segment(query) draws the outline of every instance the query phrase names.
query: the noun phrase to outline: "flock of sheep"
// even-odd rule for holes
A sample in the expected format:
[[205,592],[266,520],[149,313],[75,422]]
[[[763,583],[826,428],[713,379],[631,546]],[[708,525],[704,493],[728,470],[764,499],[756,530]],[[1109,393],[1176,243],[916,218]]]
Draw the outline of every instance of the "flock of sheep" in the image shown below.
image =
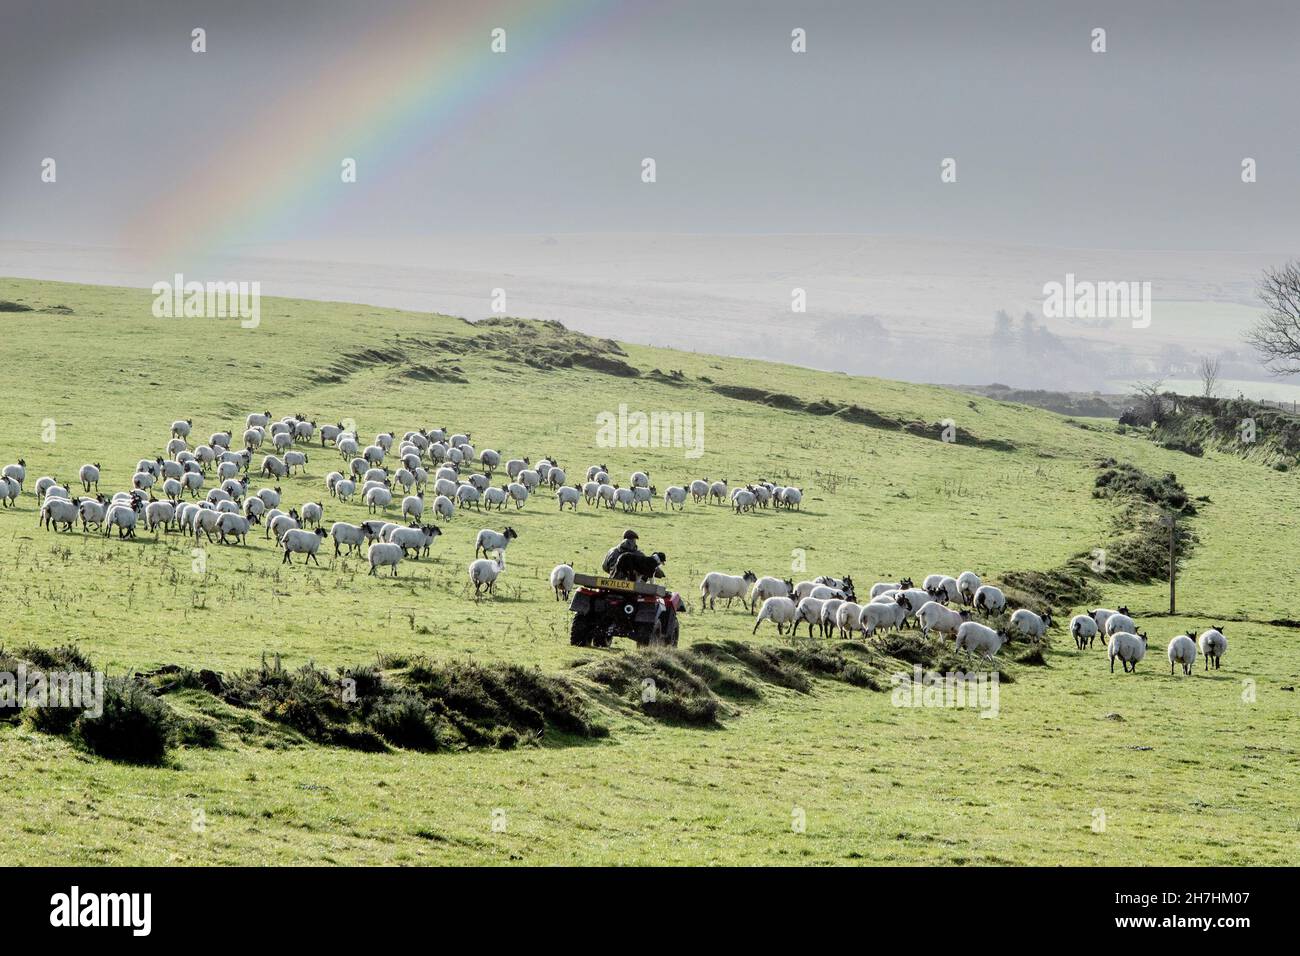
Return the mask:
[[[810,637],[816,627],[824,638],[835,632],[843,639],[859,634],[868,639],[878,632],[916,626],[927,639],[932,632],[954,641],[955,650],[992,657],[1014,638],[1040,642],[1053,622],[1049,611],[1042,616],[1026,608],[1016,609],[996,628],[972,619],[972,611],[988,619],[999,618],[1007,610],[1007,599],[1001,588],[985,583],[971,570],[956,575],[930,574],[918,589],[910,578],[873,584],[866,603],[859,603],[851,576],[840,579],[824,576],[795,584],[792,579],[756,576],[751,570],[737,576],[711,571],[700,585],[701,609],[716,609],[717,600],[740,601],[755,615],[754,634],[765,620],[773,622],[779,635],[788,627],[792,636],[805,623]],[[1117,658],[1126,672],[1134,672],[1147,651],[1147,635],[1137,627],[1126,606],[1116,610],[1099,608],[1072,618],[1069,629],[1079,649],[1091,648],[1099,635],[1108,652],[1112,672]],[[1217,669],[1228,645],[1221,624],[1198,635],[1193,631],[1172,638],[1167,648],[1172,674],[1177,664],[1189,676],[1199,653]]]
[[[132,539],[139,525],[156,534],[173,530],[224,543],[244,544],[255,525],[265,526],[265,540],[274,537],[287,564],[295,554],[312,563],[327,536],[333,540],[335,556],[364,549],[372,576],[386,567],[394,577],[402,560],[427,555],[441,528],[424,522],[426,489],[434,495],[428,511],[434,520],[450,520],[459,509],[504,510],[509,503],[519,510],[542,485],[553,490],[561,512],[580,503],[628,512],[651,509],[658,493],[647,472],[634,471],[626,488],[614,483],[605,464],[588,467],[585,482],[568,483],[568,473],[550,457],[533,464],[528,457],[508,459],[492,448],[474,449],[468,433],[458,434],[444,428],[380,434],[366,446],[342,423],[320,426],[301,414],[275,419],[269,411],[249,414],[238,443],[232,431],[218,432],[191,447],[192,419],[174,421],[163,453],[137,461],[130,488],[107,496],[100,493],[101,464],[85,463],[77,474],[84,496],[73,495],[67,486],[49,475],[39,478],[33,487],[39,506],[39,525],[68,532],[79,522],[83,530]],[[305,471],[316,439],[323,450],[332,445],[345,464],[324,477],[325,490],[338,501],[360,500],[376,518],[355,524],[336,520],[325,530],[323,499],[283,510],[279,484],[250,490],[252,474],[274,481]],[[666,508],[681,510],[688,499],[726,503],[738,514],[768,507],[798,509],[802,490],[762,481],[731,489],[727,481],[706,479],[668,488],[662,497]],[[510,528],[480,530],[468,576],[476,595],[495,593],[496,581],[505,570],[505,549],[518,534]],[[27,478],[26,460],[22,458],[0,470],[0,506],[15,506]],[[494,473],[503,467],[508,480],[494,485]],[[268,446],[257,468],[253,469],[254,454]],[[396,522],[384,517],[395,507],[401,514]],[[204,493],[210,478],[217,483]]]
[[[553,490],[561,511],[580,502],[632,512],[651,505],[658,492],[645,471],[634,471],[626,488],[612,482],[606,465],[591,465],[584,481],[566,485],[568,475],[553,458],[505,460],[506,483],[493,485],[493,475],[504,464],[496,449],[475,450],[468,435],[437,429],[380,434],[366,447],[342,424],[321,426],[299,414],[275,420],[266,412],[247,415],[241,450],[232,449],[233,432],[217,432],[191,449],[192,419],[174,421],[164,454],[138,461],[130,488],[107,497],[99,492],[100,463],[85,463],[77,474],[85,496],[74,496],[52,476],[35,482],[40,525],[69,532],[76,523],[127,539],[140,523],[153,532],[177,530],[212,541],[245,543],[254,525],[264,524],[266,540],[274,536],[287,564],[295,554],[312,563],[327,536],[333,540],[335,556],[365,549],[371,576],[386,567],[394,578],[402,560],[427,555],[441,528],[423,522],[426,489],[433,485],[432,516],[446,520],[463,508],[504,510],[510,502],[520,509],[543,484]],[[700,584],[702,609],[739,599],[756,617],[753,631],[770,620],[780,634],[808,625],[808,633],[873,636],[876,632],[915,625],[927,639],[932,632],[954,640],[956,649],[992,658],[1012,638],[1040,641],[1052,624],[1051,616],[1019,607],[998,628],[972,619],[972,612],[1000,621],[1008,603],[1004,593],[969,570],[955,576],[931,574],[918,589],[910,578],[874,584],[865,603],[859,603],[851,578],[820,577],[800,583],[746,572],[740,577],[711,571]],[[256,473],[274,480],[307,469],[309,446],[318,438],[323,449],[331,443],[347,467],[324,476],[326,491],[341,502],[358,497],[377,518],[356,524],[336,520],[325,530],[322,501],[282,510],[279,485],[248,492],[254,452],[269,444]],[[727,504],[738,514],[768,507],[797,509],[803,499],[800,489],[762,481],[738,487],[705,478],[665,490],[664,506],[682,510],[687,499]],[[1128,673],[1146,656],[1147,638],[1124,607],[1074,616],[1069,628],[1080,650],[1102,637],[1113,671],[1116,658]],[[467,575],[476,595],[491,595],[506,567],[504,554],[516,531],[481,529]],[[1217,668],[1228,645],[1221,626],[1174,637],[1167,649],[1172,672],[1180,664],[1189,675],[1199,653]],[[14,506],[27,478],[26,463],[22,458],[0,470],[0,505]],[[561,564],[549,576],[558,599],[573,590],[573,565]],[[381,517],[396,505],[401,523]],[[213,471],[217,485],[198,498]]]

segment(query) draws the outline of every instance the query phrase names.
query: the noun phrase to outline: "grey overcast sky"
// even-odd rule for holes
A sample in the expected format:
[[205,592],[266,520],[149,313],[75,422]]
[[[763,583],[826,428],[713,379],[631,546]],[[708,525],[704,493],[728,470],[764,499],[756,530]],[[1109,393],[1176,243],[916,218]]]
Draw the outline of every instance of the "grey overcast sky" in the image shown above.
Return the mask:
[[[236,226],[201,242],[208,248],[281,241],[416,236],[432,233],[864,233],[1071,247],[1250,251],[1294,247],[1300,210],[1299,5],[1296,0],[1065,2],[821,2],[734,0],[521,3],[297,0],[0,0],[0,239],[130,245],[156,216],[180,217],[189,233],[203,235],[216,204],[228,203]],[[385,36],[421,43],[427,35],[431,58],[465,56],[466,64],[438,80],[448,92],[411,93],[418,72],[385,71]],[[508,53],[528,67],[493,75],[488,26],[508,28]],[[277,131],[291,124],[264,111],[280,102],[305,122],[312,149]],[[340,186],[338,156],[358,158],[358,183]],[[375,87],[354,99],[339,91],[340,76]],[[957,159],[958,183],[939,183],[942,158]],[[190,52],[190,29],[207,29],[208,53]],[[1240,182],[1242,157],[1258,160],[1258,183]],[[640,182],[641,158],[657,160],[658,183]],[[807,53],[790,52],[790,30],[807,29]],[[375,112],[403,102],[402,115],[380,128]],[[1093,27],[1107,30],[1107,53],[1089,51]],[[57,185],[40,182],[44,157],[57,160]],[[260,192],[255,181],[268,169],[285,180]]]

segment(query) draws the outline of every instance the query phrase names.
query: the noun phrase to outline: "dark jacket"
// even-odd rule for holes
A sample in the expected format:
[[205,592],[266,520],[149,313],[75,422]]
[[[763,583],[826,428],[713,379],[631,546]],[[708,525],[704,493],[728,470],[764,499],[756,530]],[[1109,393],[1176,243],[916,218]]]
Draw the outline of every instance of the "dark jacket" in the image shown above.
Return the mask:
[[621,555],[628,552],[640,554],[641,553],[636,541],[631,539],[624,539],[620,544],[610,550],[605,557],[602,563],[602,570],[607,574],[612,573],[616,562]]

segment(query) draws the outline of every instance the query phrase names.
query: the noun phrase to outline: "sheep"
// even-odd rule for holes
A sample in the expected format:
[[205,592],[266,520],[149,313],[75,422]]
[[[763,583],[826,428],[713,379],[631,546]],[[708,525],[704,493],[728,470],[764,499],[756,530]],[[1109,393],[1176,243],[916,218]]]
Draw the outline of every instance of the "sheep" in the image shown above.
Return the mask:
[[345,434],[340,436],[336,442],[336,448],[339,452],[341,457],[346,460],[358,455],[360,449],[360,445],[354,436]]
[[792,630],[792,636],[797,636],[798,624],[807,622],[809,630],[809,638],[812,639],[813,624],[820,625],[822,607],[825,602],[820,599],[805,597],[798,600],[796,607],[794,626]]
[[679,486],[670,486],[665,492],[663,498],[665,507],[671,509],[674,504],[679,511],[684,509],[684,505],[688,494],[687,489]]
[[384,484],[386,487],[391,485],[391,481],[386,470],[382,468],[369,468],[360,475],[361,480],[367,483],[374,482]]
[[373,487],[364,493],[364,500],[370,513],[374,514],[379,510],[387,511],[392,502],[393,496],[390,489],[383,487]]
[[1106,634],[1106,623],[1109,618],[1116,614],[1129,615],[1129,610],[1127,606],[1122,606],[1117,610],[1102,608],[1097,608],[1088,613],[1093,618],[1104,641]]
[[556,493],[559,504],[559,510],[563,511],[565,506],[569,505],[573,511],[576,511],[579,501],[582,497],[580,489],[576,486],[564,486],[559,488]]
[[308,455],[304,452],[289,450],[284,453],[283,462],[291,475],[294,468],[299,468],[303,474],[306,474],[306,465],[308,462]]
[[441,529],[431,525],[413,525],[409,527],[398,527],[386,536],[385,540],[402,548],[404,552],[411,550],[413,558],[418,558],[422,554],[427,556],[432,543],[437,536],[441,533]]
[[[79,511],[83,527],[83,532],[88,532],[92,524],[98,530],[102,524],[109,506],[101,495],[94,499],[82,499],[79,504]],[[3,489],[3,483],[7,479],[0,479],[0,493]]]
[[955,650],[966,649],[968,659],[973,653],[979,653],[990,659],[1011,639],[1005,631],[999,631],[973,620],[967,620],[959,626],[955,641]]
[[924,637],[928,638],[931,631],[954,638],[960,627],[970,616],[968,611],[951,609],[936,601],[929,601],[917,611],[916,617]]
[[1004,593],[997,587],[990,585],[982,585],[976,589],[973,603],[975,608],[987,616],[1000,613],[1005,609],[1006,601]]
[[340,555],[342,546],[346,545],[349,549],[349,553],[353,553],[361,547],[365,541],[364,530],[360,527],[349,523],[336,521],[331,525],[330,533],[334,543],[334,552],[336,557]]
[[367,558],[370,568],[369,575],[377,576],[377,568],[382,567],[392,567],[392,577],[397,577],[397,566],[404,557],[404,550],[398,545],[385,542],[377,542],[370,545],[367,552]]
[[575,586],[575,572],[572,561],[571,563],[557,565],[550,574],[549,581],[554,592],[556,600],[567,600]]
[[172,423],[171,428],[171,436],[178,438],[184,438],[189,435],[193,424],[192,420],[189,419],[185,420],[179,420]]
[[606,484],[600,484],[598,496],[600,502],[612,510],[616,501],[618,489],[617,486]]
[[859,624],[862,606],[850,600],[844,600],[835,610],[835,623],[840,633],[841,638],[846,638],[859,628]]
[[349,478],[344,478],[335,484],[334,492],[337,499],[341,501],[346,501],[356,492],[356,482]]
[[1169,643],[1167,649],[1167,656],[1170,663],[1170,674],[1174,674],[1175,664],[1181,664],[1185,675],[1189,677],[1192,673],[1197,654],[1196,632],[1190,630],[1187,634],[1175,636]]
[[832,630],[838,626],[838,610],[846,601],[842,598],[823,599],[820,618],[820,626],[823,637],[828,636]]
[[925,580],[929,581],[932,577],[938,579],[933,586],[927,584],[922,586],[925,590],[937,599],[942,595],[942,603],[954,603],[963,601],[963,597],[955,577],[943,575],[933,575]]
[[752,613],[758,609],[760,601],[764,601],[770,597],[790,597],[794,592],[794,586],[792,580],[788,579],[784,580],[766,575],[756,581],[750,593],[749,608]]
[[1070,631],[1075,640],[1078,649],[1090,648],[1095,640],[1098,633],[1098,628],[1094,618],[1086,614],[1080,614],[1073,617],[1070,624]]
[[0,476],[15,481],[18,485],[21,493],[26,474],[25,467],[25,459],[19,458],[17,462],[6,466],[0,471]]
[[[906,620],[906,609],[895,601],[874,601],[862,606],[859,616],[859,627],[865,636],[872,637],[879,629],[897,629],[902,627]],[[953,613],[936,602],[930,602],[921,609],[922,613],[932,604],[946,612]]]
[[872,600],[890,591],[896,591],[909,589],[913,587],[912,579],[908,578],[902,578],[898,583],[884,582],[880,582],[873,584],[869,595]]
[[197,493],[202,487],[205,480],[203,474],[196,472],[188,472],[182,478],[182,483],[185,489],[190,492],[191,497],[197,497]]
[[591,481],[596,479],[596,475],[600,473],[608,473],[608,468],[604,465],[593,465],[588,468],[586,475],[587,480]]
[[119,539],[135,537],[135,529],[138,515],[136,509],[132,505],[114,504],[107,510],[103,524],[103,534],[107,537],[113,527],[117,527]]
[[649,475],[644,472],[638,471],[631,474],[630,479],[630,483],[631,487],[649,487],[650,484]]
[[288,476],[289,472],[288,468],[283,460],[273,455],[268,455],[264,457],[259,473],[264,476],[279,478],[283,478]]
[[233,436],[231,431],[213,433],[210,437],[208,444],[212,449],[221,448],[228,450]]
[[728,493],[727,486],[727,480],[725,479],[720,481],[716,481],[711,484],[709,488],[709,497],[714,500],[717,504],[721,504],[726,498]]
[[1123,631],[1117,631],[1110,634],[1108,653],[1110,661],[1110,670],[1112,674],[1116,657],[1120,659],[1125,673],[1135,672],[1137,663],[1141,661],[1145,655],[1147,644],[1146,634]]
[[294,426],[293,431],[294,438],[297,440],[310,441],[314,434],[316,426],[315,421],[302,420],[298,420]]
[[264,440],[264,433],[261,428],[253,427],[246,429],[242,436],[245,448],[250,452],[259,448]]
[[247,489],[247,479],[228,479],[222,483],[220,490],[224,492],[230,499],[237,501],[242,500]]
[[520,472],[528,468],[531,463],[528,457],[518,459],[511,459],[507,462],[506,467],[507,476],[512,480],[516,480]]
[[478,510],[482,511],[481,498],[481,493],[472,485],[466,483],[458,486],[455,491],[455,498],[461,506],[472,505]]
[[710,486],[707,479],[697,479],[690,482],[689,490],[693,501],[697,503],[705,499],[708,495]]
[[510,498],[515,504],[517,509],[521,508],[528,498],[530,493],[528,488],[523,484],[519,482],[511,482],[505,488]]
[[294,528],[286,531],[280,541],[280,545],[283,551],[282,563],[292,564],[291,553],[305,554],[307,560],[320,566],[316,556],[318,549],[327,534],[323,528],[318,528],[312,531],[300,528]]
[[758,614],[751,633],[755,635],[759,626],[764,620],[771,620],[776,626],[778,635],[782,635],[787,624],[792,628],[797,624],[796,605],[792,599],[786,596],[773,596],[765,599]]
[[80,517],[78,501],[55,497],[49,497],[41,506],[38,518],[38,527],[43,524],[47,529],[58,530],[54,527],[58,524],[64,524],[63,531],[70,531],[73,525]]
[[336,442],[339,437],[347,431],[341,422],[334,425],[324,425],[320,427],[319,432],[322,449],[326,446],[326,441]]
[[621,506],[625,513],[632,510],[634,505],[634,497],[632,489],[614,486],[613,502]]
[[268,509],[266,502],[260,496],[254,495],[246,498],[243,504],[243,514],[253,522],[258,522]]
[[206,537],[208,541],[212,541],[212,531],[216,530],[222,514],[214,508],[199,508],[191,513],[191,528],[196,542],[201,532]]
[[541,485],[541,478],[538,472],[534,469],[525,469],[520,471],[516,479],[517,482],[525,487],[530,493],[536,490]]
[[435,499],[433,505],[434,516],[440,519],[449,520],[454,516],[456,505],[452,499],[445,495],[440,494]]
[[802,498],[802,491],[796,488],[791,487],[784,490],[778,502],[788,509],[800,510]]
[[511,527],[506,527],[500,532],[486,528],[479,531],[476,540],[474,555],[477,557],[481,552],[486,558],[489,551],[494,550],[501,552],[505,550],[510,542],[518,537],[517,532]]
[[1138,633],[1134,619],[1127,614],[1117,612],[1106,617],[1104,630],[1108,638],[1112,638],[1117,632]]
[[485,473],[490,476],[496,468],[500,466],[501,461],[501,457],[499,452],[493,449],[484,448],[479,455],[479,461]]
[[401,516],[403,520],[412,519],[418,521],[422,516],[424,508],[423,493],[413,495],[409,495],[403,498],[401,508]]
[[273,534],[278,545],[286,533],[290,530],[301,529],[296,511],[292,510],[287,514],[276,514],[268,521],[266,534],[268,538]]
[[720,572],[709,572],[701,582],[700,588],[703,610],[707,604],[710,609],[716,609],[716,599],[725,598],[729,609],[734,598],[740,598],[743,604],[749,585],[757,581],[757,576],[751,571],[746,570],[742,576],[727,575]]
[[152,501],[145,506],[145,516],[146,528],[157,535],[160,524],[164,531],[169,529],[171,524],[175,517],[175,507],[171,502]]
[[648,488],[639,486],[631,489],[633,500],[634,509],[647,508],[651,511],[653,511],[652,499],[658,490],[653,486]]
[[83,490],[88,493],[92,490],[91,486],[94,485],[94,490],[98,492],[98,485],[100,477],[100,466],[98,462],[93,464],[84,464],[79,471],[79,478],[83,486]]
[[68,491],[64,486],[57,484],[52,484],[45,489],[45,499],[48,500],[52,498],[58,499],[69,500],[70,496]]
[[962,571],[957,578],[957,586],[963,603],[969,605],[973,604],[975,595],[982,583],[978,575],[971,571]]
[[1008,623],[1008,631],[1012,633],[1018,633],[1036,642],[1041,641],[1047,630],[1052,624],[1051,612],[1047,612],[1041,617],[1028,609],[1022,608],[1013,612]]
[[1205,669],[1208,671],[1212,659],[1216,670],[1220,668],[1220,661],[1227,648],[1227,642],[1224,633],[1224,625],[1220,624],[1201,633],[1198,639],[1198,648],[1205,658]]
[[504,550],[498,552],[493,559],[482,558],[474,561],[468,566],[469,579],[475,588],[475,594],[476,600],[481,593],[494,594],[496,581],[500,574],[505,571],[505,565]]
[[240,544],[246,544],[246,539],[251,527],[251,521],[245,516],[234,513],[225,513],[220,516],[217,523],[220,543],[227,543],[228,537],[232,537]]
[[309,502],[303,504],[301,510],[301,523],[303,527],[313,527],[320,528],[323,516],[323,504],[318,502]]
[[734,512],[738,514],[753,510],[756,502],[755,494],[747,489],[740,488],[734,491],[732,495],[732,501]]
[[375,444],[366,447],[361,456],[367,464],[374,465],[379,465],[383,463],[386,453],[385,449],[380,445]]
[[0,476],[0,501],[5,507],[16,506],[17,499],[20,493],[21,487],[17,480],[10,478]]
[[233,478],[242,470],[236,462],[224,461],[218,464],[217,473],[218,478],[222,480]]
[[553,466],[548,471],[546,478],[546,482],[553,490],[557,490],[562,487],[567,479],[567,473],[564,469]]
[[270,425],[271,419],[271,414],[269,410],[263,413],[250,413],[245,420],[248,427],[260,427],[264,428]]
[[503,510],[506,503],[510,500],[509,487],[507,484],[500,487],[490,487],[484,490],[482,496],[483,502],[489,510],[495,509],[499,511]]
[[146,472],[138,472],[132,476],[132,487],[138,490],[148,490],[155,484],[157,479],[152,473]]
[[169,478],[163,481],[162,487],[163,493],[170,501],[175,502],[179,500],[184,487],[181,481],[173,478]]

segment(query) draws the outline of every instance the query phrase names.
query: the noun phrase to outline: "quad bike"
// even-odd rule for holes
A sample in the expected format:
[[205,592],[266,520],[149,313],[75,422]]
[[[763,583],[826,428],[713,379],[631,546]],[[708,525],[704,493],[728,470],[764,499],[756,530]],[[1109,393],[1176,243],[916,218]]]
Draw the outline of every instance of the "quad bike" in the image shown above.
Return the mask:
[[[574,615],[571,627],[571,644],[577,646],[609,647],[614,636],[630,637],[640,646],[677,646],[679,631],[679,612],[683,608],[680,596],[659,585],[575,573],[574,579],[577,589],[569,605]],[[670,605],[674,613],[667,613]]]

